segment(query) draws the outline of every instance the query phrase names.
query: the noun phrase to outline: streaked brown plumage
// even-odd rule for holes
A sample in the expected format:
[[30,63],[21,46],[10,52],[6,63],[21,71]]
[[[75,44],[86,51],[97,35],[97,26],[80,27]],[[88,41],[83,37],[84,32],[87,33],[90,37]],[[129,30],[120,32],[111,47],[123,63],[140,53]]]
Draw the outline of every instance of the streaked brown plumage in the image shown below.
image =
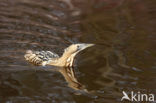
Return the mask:
[[60,57],[55,53],[48,51],[32,51],[30,50],[26,51],[26,54],[24,56],[27,61],[35,65],[43,65],[41,66],[50,65],[64,67],[69,67],[73,66],[74,57],[81,51],[88,47],[95,45],[93,44],[89,44],[82,43],[78,44],[73,44],[69,46],[69,47],[65,49],[63,55]]

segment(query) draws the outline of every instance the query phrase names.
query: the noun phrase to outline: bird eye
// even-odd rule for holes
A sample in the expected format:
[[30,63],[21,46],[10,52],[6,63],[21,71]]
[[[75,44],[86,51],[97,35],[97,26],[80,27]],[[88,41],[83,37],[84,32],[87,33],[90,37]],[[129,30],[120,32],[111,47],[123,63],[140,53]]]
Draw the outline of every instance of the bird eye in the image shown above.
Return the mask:
[[80,45],[77,45],[77,50],[80,50]]

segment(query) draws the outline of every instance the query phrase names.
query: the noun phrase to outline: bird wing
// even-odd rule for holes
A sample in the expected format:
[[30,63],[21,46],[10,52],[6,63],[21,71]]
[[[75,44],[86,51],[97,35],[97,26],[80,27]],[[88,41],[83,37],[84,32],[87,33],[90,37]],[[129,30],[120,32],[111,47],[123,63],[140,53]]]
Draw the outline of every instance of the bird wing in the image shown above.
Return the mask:
[[56,58],[60,58],[59,57],[57,54],[50,51],[34,51],[28,50],[25,55],[26,56],[24,56],[27,61],[35,65],[40,65],[44,66],[49,63],[49,62],[58,59]]

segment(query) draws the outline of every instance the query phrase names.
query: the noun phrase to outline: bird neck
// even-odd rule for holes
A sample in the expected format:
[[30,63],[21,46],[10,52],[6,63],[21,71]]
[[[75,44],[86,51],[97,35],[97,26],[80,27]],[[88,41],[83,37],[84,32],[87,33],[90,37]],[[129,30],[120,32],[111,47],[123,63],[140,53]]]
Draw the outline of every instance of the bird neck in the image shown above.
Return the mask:
[[72,66],[73,65],[73,61],[76,54],[77,53],[72,53],[67,51],[66,53],[65,51],[60,59],[61,64],[65,65],[66,66]]
[[76,54],[77,53],[72,53],[67,51],[66,53],[65,51],[61,57],[57,59],[57,62],[51,62],[50,65],[59,66],[63,67],[64,65],[64,67],[67,66],[72,66],[73,64],[74,58]]

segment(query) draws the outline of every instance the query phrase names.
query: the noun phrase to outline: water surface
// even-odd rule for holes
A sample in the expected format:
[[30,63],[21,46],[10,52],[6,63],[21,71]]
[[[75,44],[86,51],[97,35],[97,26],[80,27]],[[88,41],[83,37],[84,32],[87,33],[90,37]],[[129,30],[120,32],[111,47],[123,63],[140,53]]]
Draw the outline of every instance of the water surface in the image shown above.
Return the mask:
[[[133,91],[145,93],[156,93],[156,45],[155,27],[156,19],[155,10],[156,0],[120,0],[116,1],[112,0],[55,0],[6,0],[0,0],[0,69],[0,102],[3,103],[119,103],[122,96],[122,92],[123,90],[128,92]],[[25,61],[23,55],[27,49],[38,50],[49,50],[58,53],[60,56],[63,52],[63,49],[71,44],[80,42],[97,44],[95,46],[87,49],[82,52],[76,57],[74,70],[76,76],[75,78],[82,87],[77,89],[83,90],[81,91],[77,90],[71,86],[69,86],[69,81],[65,79],[63,75],[59,72],[55,71],[56,67],[37,67],[30,64]],[[88,93],[80,93],[85,89],[84,88],[88,90]],[[62,68],[63,71],[66,68]]]

